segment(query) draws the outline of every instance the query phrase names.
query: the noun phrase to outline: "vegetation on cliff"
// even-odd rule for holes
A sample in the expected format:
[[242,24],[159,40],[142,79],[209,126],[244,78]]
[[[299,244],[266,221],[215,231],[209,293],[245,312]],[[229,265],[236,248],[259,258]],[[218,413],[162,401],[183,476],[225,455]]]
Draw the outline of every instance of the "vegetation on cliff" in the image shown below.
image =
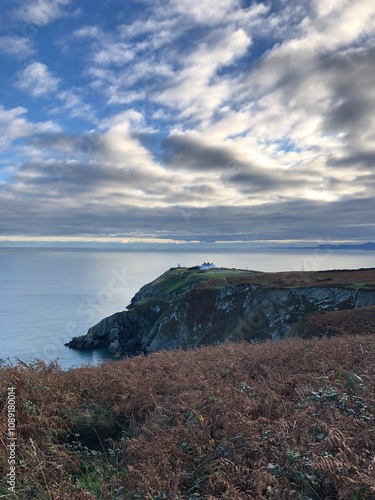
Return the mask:
[[375,498],[374,449],[375,339],[373,335],[341,336],[332,338],[294,339],[258,344],[232,343],[189,351],[162,352],[106,364],[98,367],[86,367],[63,372],[56,366],[36,362],[32,365],[5,366],[0,370],[1,440],[0,468],[3,479],[8,472],[6,448],[6,388],[11,385],[16,388],[17,478],[16,495],[8,494],[5,478],[0,485],[2,498],[71,500],[76,499],[216,499],[339,499],[362,500]]

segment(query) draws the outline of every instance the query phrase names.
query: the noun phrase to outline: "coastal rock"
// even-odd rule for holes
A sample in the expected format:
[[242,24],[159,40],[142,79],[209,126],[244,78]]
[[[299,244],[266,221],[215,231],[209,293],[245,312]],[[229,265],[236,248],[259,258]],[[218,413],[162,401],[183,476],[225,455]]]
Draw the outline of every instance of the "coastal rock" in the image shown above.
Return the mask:
[[117,352],[119,350],[120,346],[119,341],[117,340],[115,340],[109,345],[108,350],[109,352],[113,354]]
[[[106,347],[112,352],[121,352],[127,354],[148,353],[164,349],[193,348],[203,345],[214,345],[229,341],[253,341],[282,338],[304,318],[313,313],[348,310],[375,305],[375,270],[290,273],[261,273],[231,269],[213,269],[202,271],[195,268],[172,268],[152,283],[142,287],[132,300],[127,311],[119,312],[104,319],[89,329],[86,335],[74,338],[67,346],[79,349]],[[293,331],[299,331],[296,326]]]

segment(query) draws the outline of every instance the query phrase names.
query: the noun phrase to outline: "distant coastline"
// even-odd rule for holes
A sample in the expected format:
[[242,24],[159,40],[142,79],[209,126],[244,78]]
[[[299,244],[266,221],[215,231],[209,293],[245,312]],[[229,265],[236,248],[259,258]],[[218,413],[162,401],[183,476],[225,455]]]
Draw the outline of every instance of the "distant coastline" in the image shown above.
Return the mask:
[[375,243],[371,242],[366,242],[368,243],[360,244],[354,244],[356,245],[350,244],[340,244],[336,245],[332,244],[323,244],[318,246],[317,248],[319,249],[340,250],[356,250],[371,251],[375,250]]
[[0,242],[0,250],[12,248],[19,249],[52,250],[80,250],[85,251],[94,250],[122,251],[139,252],[154,252],[158,251],[165,252],[220,252],[225,251],[250,252],[295,251],[337,250],[366,251],[375,251],[375,242],[370,242],[355,244],[348,243],[334,244],[329,243],[309,246],[303,244],[297,245],[284,244],[275,242],[270,244],[248,241],[229,241],[223,242],[209,241],[191,242],[187,241],[178,243],[169,242],[163,243],[127,243],[73,242],[60,242],[54,241],[48,242],[28,241],[30,242],[16,241],[8,241],[4,240]]
[[298,247],[294,246],[284,247],[279,247],[278,250],[283,250],[287,249],[292,250],[338,250],[371,251],[375,251],[375,243],[371,242],[360,244],[321,244],[317,246],[309,247]]

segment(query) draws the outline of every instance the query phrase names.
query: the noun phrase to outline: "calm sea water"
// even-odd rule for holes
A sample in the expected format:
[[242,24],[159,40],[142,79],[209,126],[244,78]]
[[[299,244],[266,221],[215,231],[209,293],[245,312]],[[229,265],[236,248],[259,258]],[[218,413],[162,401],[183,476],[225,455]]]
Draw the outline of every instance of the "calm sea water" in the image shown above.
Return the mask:
[[57,360],[63,368],[91,364],[95,365],[112,358],[106,351],[81,352],[68,349],[63,345],[73,337],[85,334],[89,328],[106,316],[125,309],[141,286],[151,281],[171,267],[197,265],[207,260],[212,261],[218,266],[268,271],[351,269],[375,266],[375,252],[283,251],[272,250],[247,252],[239,251],[180,252],[176,251],[134,251],[71,249],[0,248],[0,358],[13,361],[17,358],[29,363],[36,358],[49,362]]

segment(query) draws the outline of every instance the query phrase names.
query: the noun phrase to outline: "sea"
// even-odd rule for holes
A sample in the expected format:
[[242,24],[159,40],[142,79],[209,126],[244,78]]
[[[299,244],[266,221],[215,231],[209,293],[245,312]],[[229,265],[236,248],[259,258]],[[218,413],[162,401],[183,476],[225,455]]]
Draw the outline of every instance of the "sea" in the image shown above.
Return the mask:
[[0,248],[0,363],[5,364],[21,362],[29,364],[39,360],[49,363],[56,363],[63,369],[100,364],[114,360],[105,349],[89,351],[75,351],[64,346],[72,337],[84,335],[89,328],[113,313],[125,310],[135,293],[145,284],[150,282],[172,267],[198,265],[207,261],[212,262],[218,267],[236,268],[260,271],[309,271],[335,269],[351,269],[375,267],[375,251],[349,251],[306,249],[291,250],[270,249],[262,250],[210,249],[191,251],[184,249],[171,251],[70,248]]

